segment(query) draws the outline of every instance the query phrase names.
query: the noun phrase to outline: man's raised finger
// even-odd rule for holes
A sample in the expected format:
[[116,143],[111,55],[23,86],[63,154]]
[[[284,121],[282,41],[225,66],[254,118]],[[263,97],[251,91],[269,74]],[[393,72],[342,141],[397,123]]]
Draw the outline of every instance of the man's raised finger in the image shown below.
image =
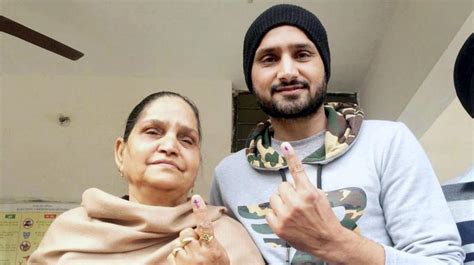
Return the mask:
[[313,187],[305,172],[303,165],[297,156],[294,150],[291,145],[287,142],[283,142],[281,145],[281,149],[283,152],[284,156],[287,161],[289,169],[294,181],[296,190],[303,188]]

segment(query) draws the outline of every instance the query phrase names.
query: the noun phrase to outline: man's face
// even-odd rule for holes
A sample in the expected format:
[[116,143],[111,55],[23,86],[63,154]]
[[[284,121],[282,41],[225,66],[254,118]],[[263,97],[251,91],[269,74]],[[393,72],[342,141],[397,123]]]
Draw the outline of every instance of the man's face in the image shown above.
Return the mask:
[[306,117],[316,112],[324,102],[326,90],[325,72],[323,63],[315,45],[306,35],[303,31],[293,26],[287,26],[285,25],[272,29],[265,35],[256,51],[251,74],[255,94],[258,102],[264,112],[273,118],[281,118],[286,119]]

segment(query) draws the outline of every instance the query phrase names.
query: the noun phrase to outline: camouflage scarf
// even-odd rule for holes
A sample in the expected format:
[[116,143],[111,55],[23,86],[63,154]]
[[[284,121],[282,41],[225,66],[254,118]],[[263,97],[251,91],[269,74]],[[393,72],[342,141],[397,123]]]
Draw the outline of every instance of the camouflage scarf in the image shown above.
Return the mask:
[[[365,116],[357,104],[341,103],[329,103],[324,106],[325,113],[327,118],[327,125],[324,145],[301,161],[307,164],[325,164],[335,159],[348,150],[356,138]],[[287,167],[287,163],[283,156],[280,156],[271,146],[271,138],[274,132],[269,120],[258,124],[249,137],[249,143],[246,152],[247,159],[251,166],[258,169],[277,170]]]

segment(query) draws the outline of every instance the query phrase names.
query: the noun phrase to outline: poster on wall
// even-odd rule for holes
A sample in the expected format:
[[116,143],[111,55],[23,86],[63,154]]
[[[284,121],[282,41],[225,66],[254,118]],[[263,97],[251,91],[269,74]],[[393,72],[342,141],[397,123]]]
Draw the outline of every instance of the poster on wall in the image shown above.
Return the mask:
[[26,264],[29,257],[38,246],[49,226],[59,214],[70,209],[77,207],[79,203],[43,202],[0,202],[0,265],[22,265]]

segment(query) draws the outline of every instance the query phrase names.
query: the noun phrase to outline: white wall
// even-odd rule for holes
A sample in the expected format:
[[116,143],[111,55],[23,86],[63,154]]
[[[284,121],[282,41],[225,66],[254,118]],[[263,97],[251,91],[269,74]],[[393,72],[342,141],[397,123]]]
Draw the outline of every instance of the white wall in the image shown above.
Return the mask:
[[[3,162],[1,161],[4,161],[3,152],[3,131],[4,130],[0,129],[0,193],[2,190],[1,186],[2,187],[3,187],[1,174],[3,171]],[[3,104],[3,91],[5,86],[4,84],[3,75],[0,74],[0,103],[2,103],[2,105],[0,105],[0,111]],[[0,128],[4,128],[3,123],[3,115],[0,114]],[[1,68],[1,63],[0,66]],[[0,42],[1,44],[1,40]]]
[[453,71],[456,57],[465,41],[474,30],[474,13],[473,11],[458,31],[452,40],[447,46],[416,92],[412,97],[398,118],[408,126],[419,139],[436,120],[446,108],[450,105],[453,100],[457,98],[455,91],[453,77]]
[[361,104],[368,117],[372,119],[385,119],[396,120],[402,112],[442,54],[473,10],[472,0],[431,1],[416,0],[410,1],[402,0],[397,2],[391,22],[386,30],[374,57],[369,70],[360,88],[360,96]]
[[442,183],[465,173],[467,169],[474,165],[474,121],[466,112],[456,97],[449,105],[439,116],[439,117],[419,140],[427,153],[431,161],[438,178]]
[[[86,188],[95,186],[117,195],[124,195],[127,187],[116,170],[113,155],[113,148],[116,137],[122,135],[126,118],[133,107],[145,96],[159,90],[169,90],[181,93],[191,98],[201,111],[201,119],[203,130],[203,138],[202,149],[204,166],[196,184],[195,190],[207,196],[214,168],[220,159],[230,152],[231,142],[232,103],[230,81],[220,80],[166,80],[154,78],[122,77],[51,76],[4,76],[0,93],[1,97],[1,107],[0,111],[2,140],[0,148],[3,154],[0,166],[0,199],[41,199],[71,201],[80,201],[80,196]],[[71,116],[70,126],[60,126],[58,120],[59,113]]]
[[398,120],[405,123],[419,139],[432,163],[438,178],[442,182],[460,175],[466,171],[469,167],[474,165],[473,121],[462,107],[456,95],[453,80],[453,71],[456,57],[465,41],[474,30],[474,11],[467,18],[418,89],[402,112]]

